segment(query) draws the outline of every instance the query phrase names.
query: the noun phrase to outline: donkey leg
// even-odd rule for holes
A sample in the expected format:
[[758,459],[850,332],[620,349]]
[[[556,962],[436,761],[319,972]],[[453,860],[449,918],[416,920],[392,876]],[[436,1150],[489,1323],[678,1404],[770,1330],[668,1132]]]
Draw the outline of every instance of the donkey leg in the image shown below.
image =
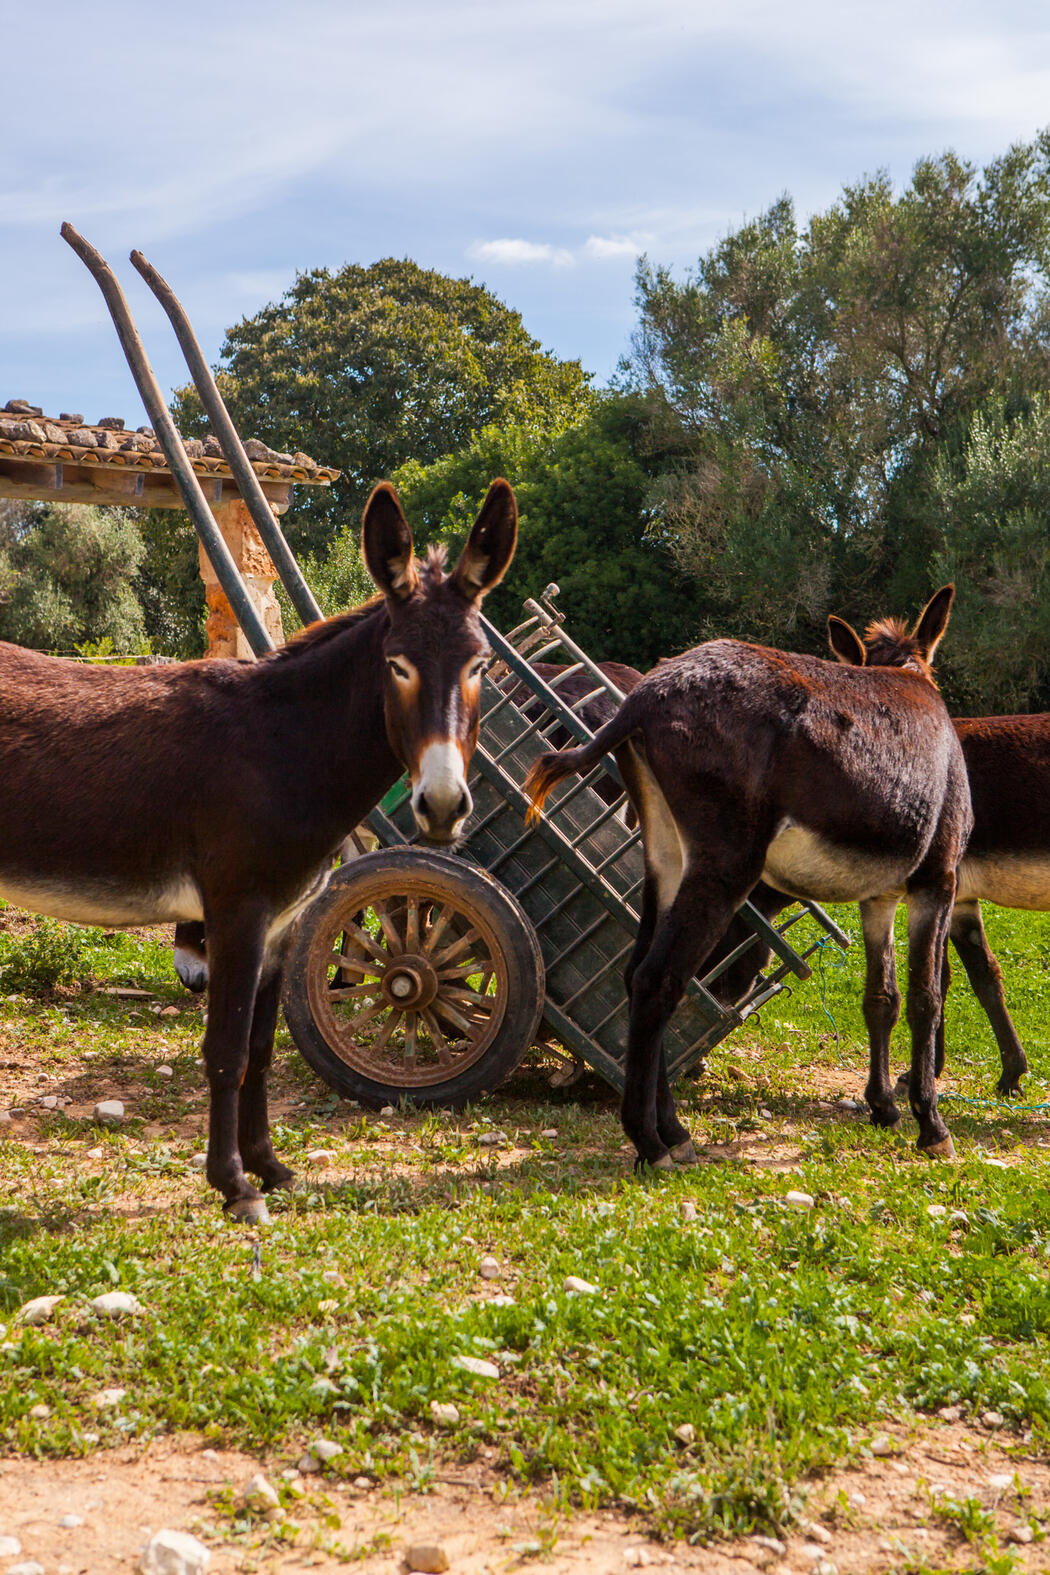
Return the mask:
[[951,982],[951,967],[948,946],[946,940],[942,959],[941,978],[941,1007],[935,1039],[935,1077],[939,1079],[943,1073],[946,1057],[946,1035],[945,1012],[947,997]]
[[955,1152],[951,1137],[938,1111],[935,1072],[935,1038],[943,1006],[941,991],[941,970],[954,893],[954,877],[949,877],[948,889],[924,888],[908,896],[909,965],[907,1013],[912,1039],[912,1059],[909,1086],[909,1102],[919,1125],[918,1148],[932,1157],[953,1159]]
[[1001,1076],[996,1086],[1000,1095],[1020,1094],[1020,1078],[1029,1071],[1026,1056],[1007,1009],[1000,966],[987,941],[979,903],[975,900],[956,904],[951,921],[950,936],[962,962],[975,995],[987,1015],[1000,1051],[1002,1066]]
[[235,1220],[264,1222],[269,1216],[260,1193],[245,1177],[238,1141],[240,1091],[249,1062],[249,1041],[264,954],[265,918],[255,912],[222,914],[222,921],[209,920],[210,977],[207,1027],[202,1048],[210,1087],[209,1135],[206,1172],[209,1182],[224,1195],[224,1208]]
[[661,1049],[658,1067],[656,1098],[656,1117],[659,1136],[669,1150],[674,1164],[682,1166],[696,1165],[699,1160],[689,1131],[678,1118],[667,1072],[665,1055]]
[[895,1102],[889,1069],[891,1035],[899,1016],[901,999],[896,979],[893,928],[898,899],[891,895],[861,901],[860,905],[866,965],[863,1011],[869,1039],[869,1077],[865,1092],[872,1123],[878,1126],[893,1127],[900,1121],[900,1113]]
[[261,1178],[263,1191],[292,1187],[294,1173],[278,1160],[273,1148],[268,1119],[267,1102],[267,1077],[272,1055],[281,984],[281,972],[279,967],[261,983],[257,994],[249,1039],[247,1068],[241,1089],[238,1108],[238,1143],[244,1168]]
[[687,875],[672,906],[659,920],[650,949],[635,971],[632,986],[624,1091],[621,1112],[624,1130],[637,1149],[638,1163],[669,1170],[674,1163],[660,1126],[678,1144],[688,1142],[688,1131],[678,1122],[669,1088],[663,1101],[659,1096],[663,1032],[696,967],[725,930],[741,899],[726,896],[725,887],[713,882],[704,872]]
[[657,883],[655,877],[647,871],[644,876],[638,927],[633,947],[624,972],[624,981],[626,993],[630,999],[634,974],[650,947],[659,914]]

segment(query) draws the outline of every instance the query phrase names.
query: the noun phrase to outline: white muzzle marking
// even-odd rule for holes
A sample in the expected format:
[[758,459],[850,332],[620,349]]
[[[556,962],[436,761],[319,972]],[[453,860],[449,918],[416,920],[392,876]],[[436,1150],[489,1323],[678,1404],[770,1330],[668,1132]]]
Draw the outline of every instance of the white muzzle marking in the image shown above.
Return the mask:
[[412,806],[418,824],[425,835],[437,835],[451,840],[456,837],[473,806],[467,785],[461,752],[455,743],[447,741],[428,745],[421,755],[418,778],[413,789]]

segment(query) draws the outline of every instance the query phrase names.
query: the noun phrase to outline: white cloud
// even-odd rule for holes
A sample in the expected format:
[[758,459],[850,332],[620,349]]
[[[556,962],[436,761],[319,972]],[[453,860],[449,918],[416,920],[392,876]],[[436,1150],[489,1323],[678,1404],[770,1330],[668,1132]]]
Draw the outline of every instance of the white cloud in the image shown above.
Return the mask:
[[587,256],[599,261],[604,261],[628,258],[634,259],[645,250],[647,242],[644,238],[618,235],[606,236],[590,234],[582,249]]
[[576,259],[570,250],[545,243],[538,243],[518,238],[502,238],[473,244],[468,250],[468,255],[480,261],[512,266],[538,264],[544,264],[560,267],[571,266]]

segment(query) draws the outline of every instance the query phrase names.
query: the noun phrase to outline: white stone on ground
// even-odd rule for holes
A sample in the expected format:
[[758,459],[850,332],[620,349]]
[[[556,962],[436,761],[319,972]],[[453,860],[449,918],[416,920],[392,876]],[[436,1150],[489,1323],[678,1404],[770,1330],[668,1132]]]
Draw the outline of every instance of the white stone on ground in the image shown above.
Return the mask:
[[786,1546],[781,1540],[762,1535],[752,1537],[753,1542],[759,1547],[771,1553],[776,1557],[785,1557],[787,1550]]
[[320,1463],[310,1452],[302,1456],[297,1463],[299,1472],[303,1474],[317,1474],[321,1469]]
[[241,1502],[249,1508],[264,1511],[279,1508],[279,1495],[263,1472],[257,1472],[249,1478],[242,1488],[240,1495]]
[[487,1280],[493,1280],[499,1277],[501,1270],[501,1266],[498,1260],[489,1254],[481,1258],[478,1267],[478,1272],[481,1277]]
[[93,1310],[100,1316],[116,1319],[139,1315],[145,1311],[144,1307],[133,1294],[122,1291],[111,1291],[93,1298],[90,1304]]
[[379,1113],[382,1118],[389,1118],[396,1115],[396,1111],[394,1106],[388,1104],[382,1107]]
[[127,1392],[125,1388],[117,1387],[110,1387],[101,1390],[92,1396],[92,1403],[96,1408],[103,1409],[118,1405],[125,1397]]
[[311,1443],[309,1447],[310,1452],[315,1458],[323,1463],[330,1461],[343,1453],[343,1446],[336,1441],[320,1438]]
[[437,1543],[418,1543],[410,1546],[405,1550],[404,1561],[408,1570],[423,1575],[441,1575],[450,1568],[450,1560],[444,1547]]
[[1034,1534],[1031,1527],[1025,1524],[1020,1524],[1008,1529],[1007,1534],[1007,1540],[1016,1544],[1028,1544],[1034,1540]]
[[948,1405],[939,1409],[937,1414],[939,1418],[946,1422],[953,1423],[959,1421],[962,1415],[962,1407],[958,1405]]
[[690,1223],[696,1220],[698,1216],[697,1204],[687,1199],[680,1204],[680,1213],[683,1223]]
[[821,1523],[811,1522],[806,1529],[806,1533],[815,1542],[826,1546],[830,1544],[832,1540],[832,1535]]
[[57,1108],[59,1101],[58,1096],[54,1095],[47,1095],[40,1102],[42,1107],[46,1109],[52,1110]]
[[101,1159],[103,1156],[103,1149],[100,1147],[94,1147],[86,1151],[86,1157],[92,1159]]
[[431,1401],[430,1406],[431,1417],[436,1426],[456,1426],[460,1420],[459,1408],[453,1403],[445,1403],[437,1401]]
[[162,1529],[151,1537],[142,1554],[139,1566],[142,1575],[203,1575],[209,1566],[211,1558],[209,1549],[196,1538],[189,1534],[178,1530]]
[[45,1575],[45,1567],[36,1560],[31,1559],[8,1567],[4,1575]]
[[872,1440],[869,1446],[871,1454],[876,1457],[887,1457],[893,1454],[895,1450],[894,1440],[885,1434],[878,1434]]
[[552,1140],[556,1139],[559,1134],[557,1128],[548,1128],[541,1131],[539,1135],[541,1139]]
[[652,1562],[652,1556],[649,1550],[640,1546],[633,1546],[623,1549],[623,1560],[631,1568],[649,1566]]
[[353,1486],[357,1489],[363,1491],[371,1490],[374,1484],[372,1480],[363,1476],[359,1476],[353,1480]]
[[174,1070],[169,1064],[162,1064],[156,1068],[156,1076],[166,1079],[171,1079],[174,1075]]
[[51,1408],[48,1404],[41,1402],[30,1408],[29,1415],[35,1420],[41,1421],[46,1420],[50,1417],[52,1413]]
[[0,1557],[8,1558],[17,1556],[22,1550],[20,1541],[16,1536],[4,1534],[0,1536]]
[[503,1294],[497,1294],[484,1300],[480,1305],[496,1307],[517,1305],[513,1296]]
[[9,1110],[0,1110],[0,1125],[4,1125],[11,1124],[12,1118]]
[[473,1356],[460,1354],[452,1357],[452,1366],[475,1376],[491,1379],[499,1379],[501,1370],[493,1363]]
[[491,1131],[480,1133],[477,1140],[480,1146],[497,1146],[508,1141],[507,1134],[502,1131]]
[[997,1410],[991,1409],[985,1411],[982,1415],[981,1420],[988,1428],[999,1428],[1004,1424],[1005,1418],[1003,1414]]
[[105,1125],[110,1124],[118,1124],[123,1121],[125,1114],[124,1104],[118,1099],[99,1101],[94,1108],[94,1117],[95,1121]]
[[933,1203],[927,1206],[926,1213],[931,1218],[937,1218],[944,1217],[947,1213],[946,1205]]
[[810,1209],[814,1207],[814,1199],[812,1195],[799,1191],[790,1191],[784,1195],[784,1201],[788,1206],[799,1209]]
[[206,1153],[201,1152],[191,1156],[189,1163],[194,1168],[201,1170],[206,1169],[207,1158]]
[[321,1166],[327,1166],[336,1160],[337,1156],[336,1151],[328,1149],[318,1148],[307,1152],[306,1157],[309,1162]]
[[15,1315],[15,1322],[31,1327],[43,1325],[51,1320],[54,1310],[65,1298],[61,1295],[48,1295],[34,1298],[22,1305]]
[[58,1523],[60,1528],[65,1529],[75,1529],[84,1524],[84,1517],[73,1513],[69,1513],[61,1517]]
[[564,1282],[564,1289],[568,1294],[596,1295],[600,1294],[599,1287],[577,1276],[567,1276]]
[[690,1445],[695,1442],[696,1432],[693,1424],[687,1422],[677,1426],[674,1430],[674,1436],[682,1445]]

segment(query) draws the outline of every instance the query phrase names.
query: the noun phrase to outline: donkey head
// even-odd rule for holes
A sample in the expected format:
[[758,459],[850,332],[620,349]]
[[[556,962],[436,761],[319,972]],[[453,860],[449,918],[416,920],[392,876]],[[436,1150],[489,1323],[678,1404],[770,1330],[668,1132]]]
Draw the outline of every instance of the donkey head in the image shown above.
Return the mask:
[[946,630],[954,597],[954,586],[950,584],[937,591],[927,604],[910,633],[904,620],[891,618],[874,621],[868,626],[863,640],[846,621],[831,614],[828,619],[828,641],[837,660],[844,665],[898,667],[918,672],[933,682],[932,662],[938,645]]
[[422,835],[431,842],[454,842],[473,806],[465,774],[478,737],[481,678],[490,651],[478,610],[483,597],[501,580],[513,557],[517,534],[517,509],[512,488],[502,479],[493,482],[454,571],[445,573],[443,548],[431,548],[423,565],[414,557],[412,538],[394,488],[384,482],[373,491],[364,513],[363,556],[370,573],[385,597],[390,624],[383,645],[386,732],[392,748],[411,775],[413,812]]

